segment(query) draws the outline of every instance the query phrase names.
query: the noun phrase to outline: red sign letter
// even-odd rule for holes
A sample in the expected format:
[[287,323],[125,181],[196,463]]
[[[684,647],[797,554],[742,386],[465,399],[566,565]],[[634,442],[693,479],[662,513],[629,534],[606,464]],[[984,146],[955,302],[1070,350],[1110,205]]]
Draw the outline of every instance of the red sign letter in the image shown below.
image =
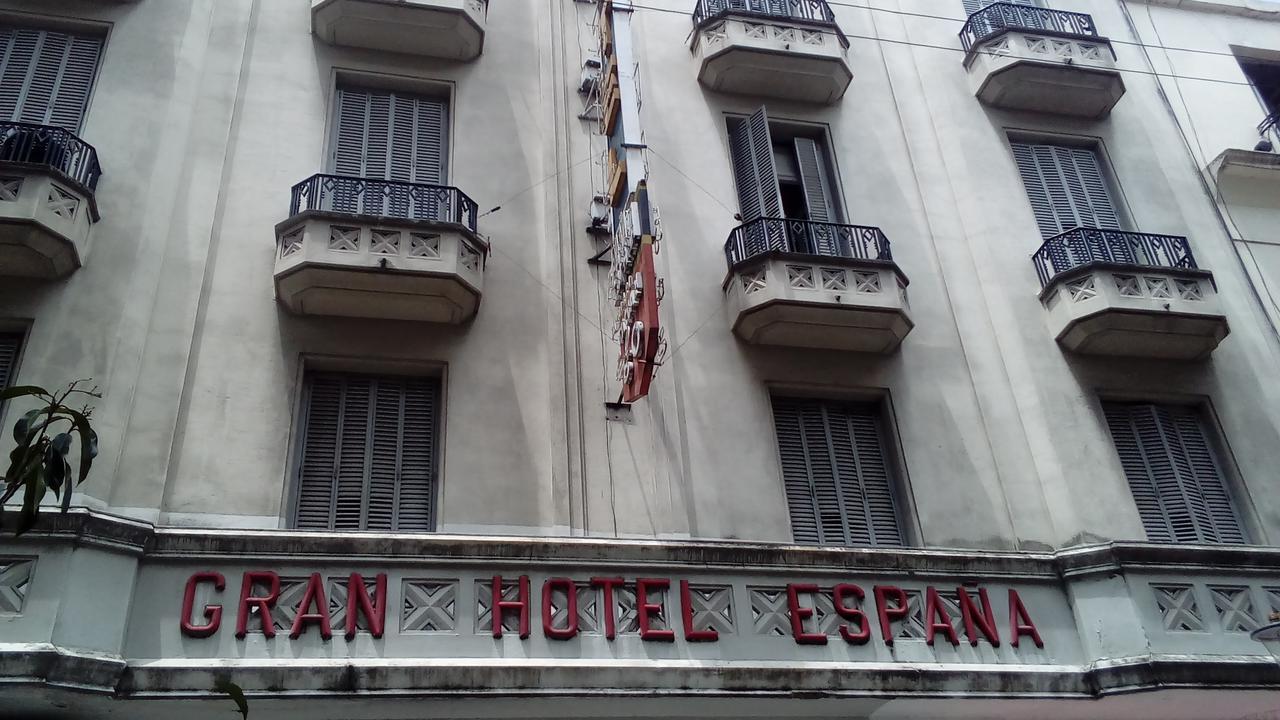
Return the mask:
[[864,599],[864,594],[861,588],[852,584],[836,584],[833,589],[833,605],[835,612],[843,618],[856,623],[857,631],[851,632],[848,625],[841,625],[839,629],[841,635],[845,641],[851,644],[864,644],[870,639],[870,627],[865,613],[861,609],[851,606],[850,599],[859,603]]
[[508,601],[503,599],[502,580],[501,576],[495,575],[492,579],[492,596],[490,610],[493,637],[498,638],[502,637],[504,612],[511,610],[519,610],[519,638],[524,639],[530,635],[529,603],[529,579],[527,575],[521,575],[519,581],[518,596],[520,600]]
[[[905,618],[909,612],[907,595],[901,588],[894,586],[875,586],[873,590],[875,596],[880,626],[883,640],[886,645],[893,645],[894,637],[891,621]],[[890,595],[897,601],[895,607],[889,607],[887,601]]]
[[[325,596],[323,580],[319,573],[313,573],[308,580],[289,635],[292,640],[300,637],[308,623],[319,623],[321,636],[324,640],[329,640],[332,636],[330,621],[328,611],[328,603]],[[312,604],[316,607],[315,612],[311,611]]]
[[1037,648],[1043,648],[1044,644],[1028,613],[1022,603],[1016,590],[1011,588],[1009,592],[1009,601],[1011,633],[1011,646],[1017,648],[1019,644],[1019,640],[1022,635],[1026,635],[1032,638]]
[[[241,594],[237,617],[236,637],[242,639],[246,636],[250,605],[255,605],[264,636],[269,638],[274,637],[275,633],[271,612],[278,598],[280,587],[279,577],[275,572],[263,571],[259,572],[245,572],[243,576]],[[268,590],[265,596],[252,596],[254,583],[267,583]]]
[[942,604],[940,596],[934,587],[929,586],[926,591],[926,607],[924,615],[926,635],[926,643],[932,647],[937,632],[941,631],[953,646],[960,643],[949,615]]
[[370,634],[375,638],[381,638],[384,632],[386,603],[387,579],[386,574],[378,573],[375,582],[375,598],[371,602],[362,577],[359,573],[352,573],[349,578],[347,589],[348,605],[346,616],[346,630],[345,637],[349,642],[356,637],[357,632],[358,614],[364,614]]
[[[551,578],[545,581],[542,592],[542,621],[545,636],[552,639],[563,640],[573,639],[579,632],[577,595],[577,589],[573,579],[562,578]],[[552,608],[552,593],[559,588],[565,595],[567,599],[565,611],[566,616],[566,628],[560,628],[553,627]]]
[[690,642],[709,642],[718,640],[718,632],[713,628],[695,631],[692,604],[692,593],[688,580],[681,580],[680,585],[684,632],[686,640]]
[[813,594],[819,591],[818,585],[810,584],[787,584],[787,595],[790,619],[794,638],[797,644],[812,644],[825,645],[828,637],[822,633],[807,633],[804,628],[804,620],[812,616],[815,611],[811,608],[801,606],[799,602],[799,593]]
[[675,631],[670,629],[663,630],[650,628],[651,615],[661,616],[663,609],[662,603],[648,603],[648,594],[650,590],[666,590],[670,584],[668,579],[641,578],[636,580],[636,610],[640,636],[642,640],[650,640],[668,642],[673,642],[675,638]]
[[590,582],[592,586],[602,588],[601,601],[603,605],[603,613],[605,624],[605,639],[612,640],[616,638],[615,620],[616,609],[615,611],[613,589],[624,584],[623,578],[611,578],[593,577]]
[[1000,643],[992,609],[986,589],[978,588],[979,599],[982,607],[981,615],[964,587],[957,587],[957,594],[967,635],[972,646],[976,646],[979,642],[978,631],[982,633],[993,647],[999,647]]
[[191,576],[186,584],[182,608],[182,613],[180,626],[183,635],[195,638],[207,638],[213,635],[219,629],[222,612],[222,607],[218,605],[207,604],[204,609],[204,616],[209,622],[203,625],[196,625],[191,622],[191,614],[193,610],[197,586],[203,582],[212,582],[216,590],[220,592],[225,589],[225,579],[221,573],[213,572],[200,572]]

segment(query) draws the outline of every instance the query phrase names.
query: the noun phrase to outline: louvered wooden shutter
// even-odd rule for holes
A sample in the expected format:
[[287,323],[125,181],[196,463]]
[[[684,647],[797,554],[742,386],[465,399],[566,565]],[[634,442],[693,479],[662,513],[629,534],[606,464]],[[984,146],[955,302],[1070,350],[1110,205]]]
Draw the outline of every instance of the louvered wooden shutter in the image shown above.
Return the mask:
[[773,405],[784,483],[794,538],[797,542],[811,544],[870,546],[902,546],[903,542],[881,430],[879,415],[875,408],[866,405],[793,398],[774,398]]
[[434,518],[438,408],[440,385],[437,379],[326,373],[317,373],[306,378],[304,434],[298,472],[297,527],[343,531],[428,531],[433,528]]
[[22,336],[16,333],[0,333],[0,389],[4,389],[10,385],[15,374]]
[[745,223],[762,217],[779,218],[783,216],[781,198],[766,110],[762,107],[730,132],[730,146],[736,186],[740,205],[740,213]]
[[1246,539],[1229,491],[1209,443],[1207,431],[1200,415],[1194,408],[1149,404],[1109,403],[1104,406],[1105,415],[1149,540],[1157,542],[1212,543],[1245,543]]
[[102,38],[90,36],[24,28],[0,27],[0,119],[54,125],[75,133],[79,132],[96,72],[102,46]]
[[[795,152],[809,220],[818,223],[827,223],[836,221],[830,190],[827,181],[826,163],[822,149],[818,142],[810,138],[799,137],[794,139]],[[832,226],[810,225],[807,231],[816,253],[828,256],[841,256],[840,235]]]
[[997,2],[1007,2],[1013,4],[1032,6],[1041,6],[1041,3],[1036,0],[963,0],[964,6],[966,13],[971,15],[976,12],[988,6]]
[[1012,143],[1013,153],[1030,202],[1043,237],[1047,238],[1076,227],[1120,229],[1120,222],[1096,152],[1092,149],[1040,144]]
[[445,179],[445,128],[447,120],[447,104],[436,99],[375,89],[339,88],[336,102],[337,124],[334,152],[334,170],[337,174],[414,183],[441,184]]

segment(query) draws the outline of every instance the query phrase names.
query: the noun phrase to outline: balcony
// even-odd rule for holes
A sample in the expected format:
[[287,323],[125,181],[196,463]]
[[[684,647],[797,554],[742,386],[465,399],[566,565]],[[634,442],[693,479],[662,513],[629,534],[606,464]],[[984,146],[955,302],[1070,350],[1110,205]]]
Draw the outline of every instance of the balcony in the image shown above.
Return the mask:
[[1196,359],[1208,356],[1229,333],[1228,323],[1220,307],[1212,274],[1197,267],[1186,237],[1083,228],[1077,228],[1047,239],[1032,258],[1043,288],[1040,297],[1049,312],[1049,322],[1059,344],[1068,350],[1084,354],[1176,359]]
[[724,247],[729,271],[723,284],[733,330],[743,341],[754,344],[831,349],[887,354],[895,350],[914,325],[909,315],[906,290],[908,281],[892,260],[888,240],[879,228],[782,219],[762,218],[734,228]]
[[312,0],[312,27],[314,34],[328,44],[419,55],[459,61],[472,61],[482,53],[489,0],[399,0],[392,2],[381,0]]
[[1275,190],[1273,183],[1280,183],[1280,112],[1268,115],[1258,127],[1259,141],[1252,150],[1238,149],[1227,149],[1210,164],[1210,170],[1218,179],[1220,183],[1228,184],[1232,190],[1248,195],[1260,192],[1265,194],[1265,198],[1256,198],[1261,206],[1271,206]]
[[0,125],[0,275],[50,279],[64,278],[85,263],[91,227],[99,218],[95,197],[95,188],[101,173],[95,149],[71,133],[59,127],[3,121]]
[[1110,41],[1098,34],[1092,18],[1086,14],[997,2],[971,15],[960,32],[961,42],[966,52],[965,63],[976,95],[982,103],[998,108],[1059,114],[1097,119],[1107,116],[1126,91]]
[[843,96],[853,76],[846,58],[848,42],[836,24],[834,15],[825,0],[699,0],[693,14],[692,50],[699,64],[699,81],[709,89],[723,92],[827,104],[835,103]]
[[332,175],[315,175],[293,187],[290,218],[276,226],[275,288],[278,300],[291,312],[299,314],[433,322],[459,324],[473,318],[479,305],[488,246],[477,234],[477,204],[456,188]]

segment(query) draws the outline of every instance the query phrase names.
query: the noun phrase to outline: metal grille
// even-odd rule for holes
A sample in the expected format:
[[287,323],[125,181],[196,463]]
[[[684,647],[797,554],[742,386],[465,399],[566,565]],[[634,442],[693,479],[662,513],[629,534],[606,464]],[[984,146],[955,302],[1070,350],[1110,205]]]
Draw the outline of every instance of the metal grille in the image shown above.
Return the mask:
[[433,527],[440,383],[438,379],[328,373],[309,375],[306,381],[304,438],[298,470],[299,484],[296,514],[296,527],[345,531],[430,531]]
[[[17,333],[0,333],[0,390],[8,387],[12,382],[17,366],[17,362],[21,347],[22,335]],[[4,403],[0,403],[1,409]]]
[[802,20],[835,25],[835,17],[826,0],[698,0],[693,15],[694,24],[698,26],[718,16],[728,14],[748,14],[773,18]]
[[1269,114],[1258,127],[1259,136],[1271,140],[1274,152],[1280,152],[1280,112]]
[[1092,228],[1075,228],[1046,240],[1032,258],[1042,287],[1047,287],[1058,275],[1090,263],[1111,263],[1123,265],[1187,269],[1198,268],[1186,237]]
[[477,230],[478,205],[472,199],[455,187],[324,174],[317,174],[293,186],[290,214],[295,215],[304,210],[313,210],[458,224],[473,232]]
[[972,14],[959,33],[963,48],[971,55],[979,44],[1007,30],[1024,30],[1096,37],[1098,33],[1092,17],[1088,14],[1049,9],[1018,4],[1002,2],[992,4]]
[[730,268],[759,255],[772,252],[794,253],[830,257],[892,261],[889,240],[878,227],[848,225],[776,218],[761,218],[735,228],[731,233],[725,245],[726,259]]
[[95,190],[101,171],[95,148],[67,130],[55,126],[18,122],[0,122],[0,162],[31,164],[49,167],[62,173],[91,192]]
[[1104,413],[1149,540],[1157,542],[1217,543],[1241,544],[1247,541],[1208,438],[1208,433],[1199,412],[1191,407],[1140,403],[1105,403]]

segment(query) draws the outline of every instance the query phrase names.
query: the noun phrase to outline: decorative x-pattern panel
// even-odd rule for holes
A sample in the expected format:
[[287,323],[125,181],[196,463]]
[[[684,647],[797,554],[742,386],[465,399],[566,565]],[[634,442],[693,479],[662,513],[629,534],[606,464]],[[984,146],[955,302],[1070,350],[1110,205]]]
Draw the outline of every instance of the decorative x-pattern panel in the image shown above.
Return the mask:
[[703,33],[703,41],[710,45],[717,45],[727,40],[727,34],[724,23],[718,23],[706,28]]
[[[340,628],[345,628],[347,620],[347,610],[349,606],[348,589],[349,576],[332,577],[327,582],[326,593],[328,603],[331,626],[336,634]],[[372,603],[376,597],[376,581],[374,577],[362,578],[366,594]],[[369,631],[367,620],[363,613],[357,613],[357,629],[365,631]]]
[[1097,290],[1093,275],[1079,280],[1069,282],[1066,286],[1072,302],[1078,302],[1092,298],[1097,296]]
[[[485,580],[476,582],[476,628],[477,632],[482,634],[492,632],[492,615],[491,608],[493,596],[493,587],[491,581]],[[517,601],[521,600],[518,580],[504,580],[502,584],[501,595],[503,601]],[[520,628],[518,612],[504,612],[502,619],[502,627],[503,631],[518,632]]]
[[1250,588],[1242,586],[1208,586],[1216,609],[1222,629],[1227,632],[1250,632],[1258,628],[1259,624],[1253,614],[1253,605]]
[[918,590],[906,590],[908,612],[904,619],[895,623],[895,637],[905,639],[922,639],[926,637],[924,617],[925,598],[923,593]]
[[453,632],[456,628],[458,582],[454,580],[407,580],[402,585],[402,597],[401,626],[403,631],[424,632]]
[[[616,615],[616,632],[626,634],[632,634],[640,632],[636,610],[636,594],[634,588],[618,588],[614,592]],[[661,605],[659,612],[649,614],[649,624],[651,629],[668,629],[672,628],[668,614],[669,605],[667,593],[662,592],[648,591],[646,599],[647,603]]]
[[417,233],[410,233],[409,248],[408,253],[409,257],[428,258],[436,259],[440,257],[440,235]]
[[1175,285],[1180,299],[1190,301],[1203,301],[1203,295],[1201,287],[1198,281],[1194,280],[1175,280]]
[[302,250],[304,239],[304,228],[298,228],[282,236],[280,240],[281,250],[281,257],[286,258]]
[[1196,601],[1194,587],[1190,585],[1151,585],[1158,609],[1162,616],[1164,626],[1167,631],[1203,631],[1204,625]]
[[20,177],[0,177],[0,201],[16,201],[21,190],[23,179]]
[[867,294],[875,294],[881,292],[881,285],[879,273],[852,272],[856,292]]
[[337,226],[330,226],[330,237],[328,246],[330,250],[349,252],[354,252],[359,250],[359,240],[360,232],[359,228],[353,227]]
[[474,272],[478,272],[480,268],[480,254],[464,244],[460,246],[459,261],[462,267]]
[[1134,297],[1143,297],[1143,292],[1137,276],[1117,274],[1113,276],[1118,291],[1121,296]]
[[18,613],[22,611],[32,572],[36,564],[36,560],[20,559],[0,559],[0,613]]
[[801,289],[815,289],[815,283],[813,269],[806,266],[798,266],[788,265],[786,268],[788,277],[788,281],[791,287]]
[[820,273],[823,290],[842,291],[848,290],[848,282],[847,273],[841,269],[837,269],[821,268]]
[[1144,276],[1143,280],[1150,296],[1155,299],[1172,299],[1172,294],[1169,279],[1160,277],[1156,277]]
[[48,207],[54,214],[67,219],[73,219],[79,206],[79,199],[71,193],[61,188],[55,184],[50,186],[50,192],[47,201]]
[[740,277],[743,287],[744,294],[752,294],[761,290],[765,289],[767,283],[766,278],[766,273],[764,268],[756,271],[743,273]]
[[694,628],[699,629],[713,629],[720,633],[730,633],[734,631],[734,616],[732,602],[732,586],[695,586],[691,585],[689,598]]
[[372,254],[389,255],[399,255],[400,249],[401,232],[393,230],[389,230],[373,229],[371,235],[371,245],[370,250]]
[[787,594],[785,588],[775,587],[748,587],[749,592],[754,634],[761,635],[786,636],[791,634],[791,629]]

